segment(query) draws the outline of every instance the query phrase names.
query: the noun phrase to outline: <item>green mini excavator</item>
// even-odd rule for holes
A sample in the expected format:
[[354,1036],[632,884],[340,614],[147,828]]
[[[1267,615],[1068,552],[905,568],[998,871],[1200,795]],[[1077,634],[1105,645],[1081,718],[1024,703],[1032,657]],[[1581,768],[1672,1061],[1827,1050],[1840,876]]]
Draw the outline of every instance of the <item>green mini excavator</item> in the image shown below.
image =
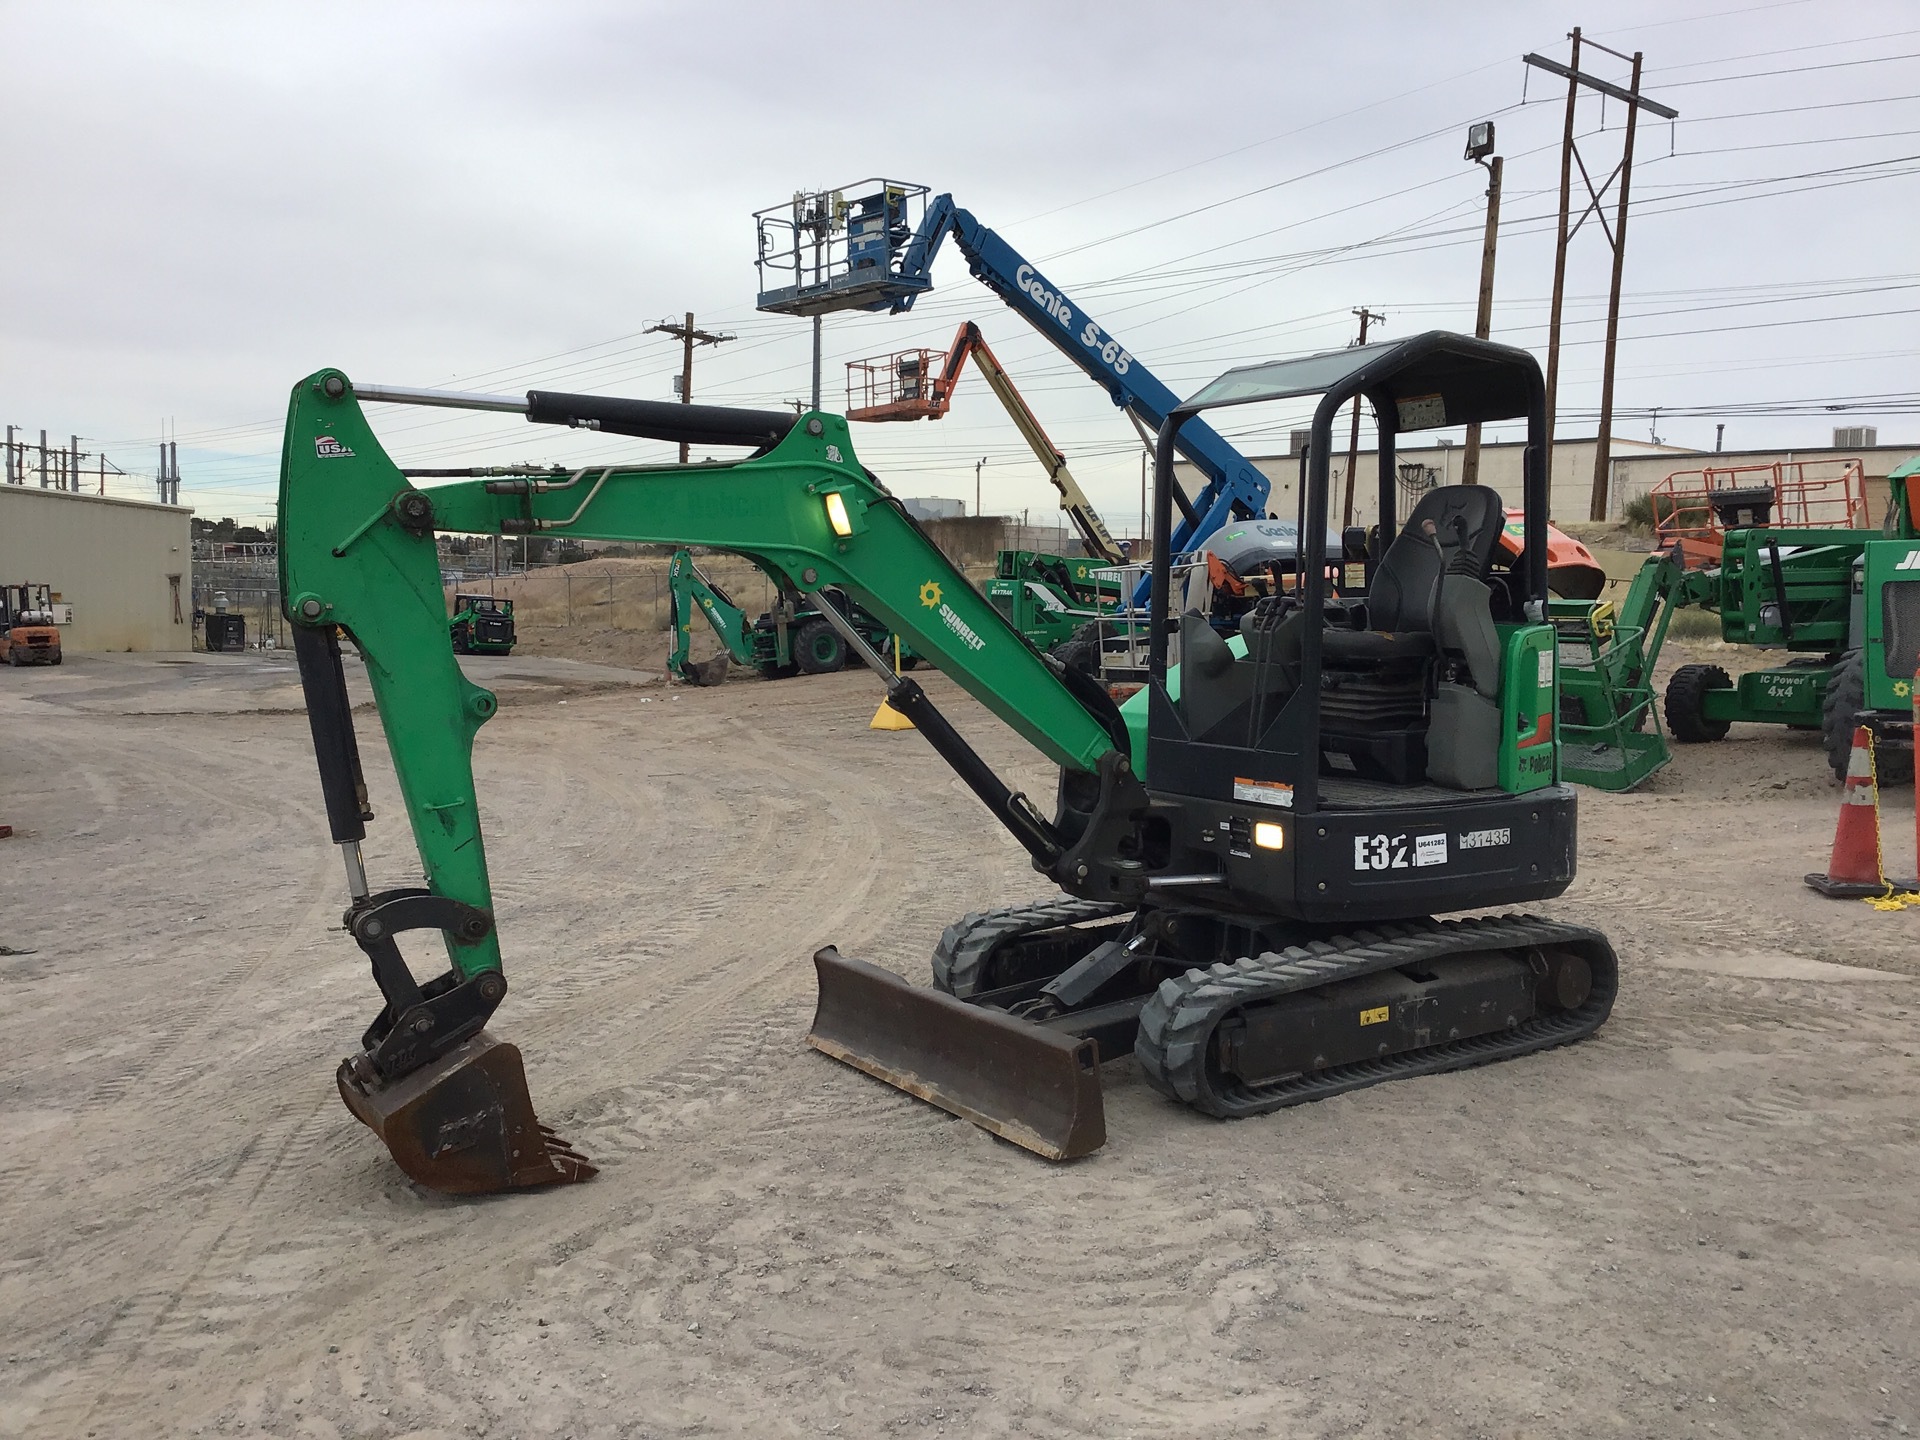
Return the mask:
[[[1554,632],[1548,618],[1544,385],[1526,352],[1438,332],[1229,372],[1172,412],[1157,437],[1150,683],[1120,712],[1098,683],[1043,657],[952,567],[854,453],[843,419],[573,395],[474,396],[363,385],[324,369],[293,389],[279,495],[282,599],[291,620],[331,831],[346,860],[349,930],[385,1002],[336,1077],[343,1099],[416,1182],[444,1193],[474,1193],[587,1178],[593,1165],[535,1118],[518,1051],[484,1028],[508,992],[472,777],[471,742],[497,702],[461,674],[448,640],[435,555],[435,532],[542,534],[723,549],[750,558],[807,598],[838,586],[1060,768],[1051,812],[996,777],[911,676],[901,675],[849,624],[841,638],[1061,895],[961,917],[940,938],[929,987],[827,948],[818,951],[814,1047],[1049,1158],[1072,1159],[1104,1143],[1100,1065],[1129,1054],[1150,1086],[1216,1117],[1247,1116],[1373,1084],[1526,1054],[1590,1035],[1610,1012],[1618,973],[1610,945],[1597,931],[1523,913],[1434,918],[1557,897],[1575,875],[1575,792],[1559,776]],[[1230,637],[1170,604],[1174,437],[1203,410],[1316,395],[1300,587],[1262,599]],[[414,488],[384,453],[361,407],[374,401],[523,412],[529,421],[752,452],[735,463],[591,466],[564,476],[507,476]],[[1516,417],[1528,422],[1522,548],[1498,545],[1503,498],[1478,485],[1436,489],[1396,524],[1398,433]],[[341,637],[363,655],[426,883],[375,890],[360,850],[370,815],[343,678]],[[1364,592],[1336,584],[1341,557],[1325,554],[1331,423],[1352,398],[1370,403],[1378,425],[1381,535]],[[438,932],[448,967],[421,981],[398,944],[412,932]]]

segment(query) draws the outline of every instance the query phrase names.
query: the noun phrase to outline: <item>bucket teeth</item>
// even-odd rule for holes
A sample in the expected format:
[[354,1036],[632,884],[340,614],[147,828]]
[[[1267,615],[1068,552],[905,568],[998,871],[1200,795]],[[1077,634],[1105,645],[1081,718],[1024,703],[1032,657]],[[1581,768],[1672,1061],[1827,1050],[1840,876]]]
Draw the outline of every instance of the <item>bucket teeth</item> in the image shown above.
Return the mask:
[[598,1172],[587,1158],[534,1115],[519,1049],[482,1031],[431,1063],[392,1081],[369,1080],[352,1059],[343,1063],[336,1078],[346,1107],[381,1138],[400,1169],[419,1185],[443,1194],[477,1194],[586,1180]]
[[538,1128],[545,1145],[549,1163],[560,1173],[555,1183],[574,1183],[585,1180],[598,1173],[597,1168],[581,1153],[550,1127],[540,1123]]

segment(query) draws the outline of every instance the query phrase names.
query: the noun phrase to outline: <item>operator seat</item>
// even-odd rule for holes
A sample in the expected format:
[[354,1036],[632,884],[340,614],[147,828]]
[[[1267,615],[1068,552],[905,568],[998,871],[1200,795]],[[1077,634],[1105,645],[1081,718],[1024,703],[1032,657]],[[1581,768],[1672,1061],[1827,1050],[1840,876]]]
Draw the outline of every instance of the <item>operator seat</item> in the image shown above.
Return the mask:
[[1489,487],[1461,485],[1437,488],[1423,497],[1371,576],[1365,604],[1350,611],[1351,625],[1329,625],[1322,634],[1322,746],[1333,769],[1404,784],[1424,778],[1456,788],[1483,789],[1495,783],[1498,747],[1499,640],[1491,618],[1491,590],[1484,580],[1506,518],[1501,495]]
[[[1456,485],[1431,490],[1421,499],[1369,580],[1364,629],[1330,628],[1323,640],[1323,662],[1350,667],[1434,654],[1438,606],[1445,598],[1442,573],[1483,581],[1505,522],[1504,504],[1497,491],[1485,486]],[[1431,537],[1425,532],[1429,522],[1435,528]]]

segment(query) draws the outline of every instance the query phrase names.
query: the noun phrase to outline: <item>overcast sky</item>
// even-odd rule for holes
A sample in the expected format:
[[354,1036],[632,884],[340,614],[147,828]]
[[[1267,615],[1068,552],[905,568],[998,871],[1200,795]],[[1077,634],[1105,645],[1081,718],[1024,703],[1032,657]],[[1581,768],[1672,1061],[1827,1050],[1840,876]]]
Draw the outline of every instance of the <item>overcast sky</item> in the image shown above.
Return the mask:
[[[1683,117],[1642,126],[1635,169],[1614,433],[1711,447],[1719,412],[1730,446],[1826,444],[1834,423],[1879,424],[1883,443],[1920,442],[1914,313],[1920,310],[1920,7],[1909,1],[1612,0],[1609,4],[1346,5],[1081,3],[868,4],[662,3],[96,4],[78,0],[0,0],[5,223],[0,229],[0,422],[49,431],[149,478],[163,422],[178,435],[186,501],[205,515],[269,516],[287,391],[303,374],[335,364],[362,381],[514,392],[548,387],[668,399],[679,346],[644,327],[685,311],[738,339],[698,355],[695,399],[765,407],[808,394],[807,322],[756,313],[752,212],[808,190],[883,175],[946,191],[1025,254],[1180,394],[1234,364],[1346,345],[1360,304],[1386,314],[1383,337],[1473,325],[1485,176],[1460,158],[1467,124],[1492,117],[1508,164],[1493,336],[1544,353],[1565,84],[1522,70],[1529,49],[1564,59],[1571,25],[1618,51],[1645,50],[1645,89]],[[960,320],[976,319],[1117,531],[1137,524],[1139,443],[1111,402],[984,288],[948,245],[932,292],[908,315],[829,318],[824,404],[844,406],[844,361],[911,345],[946,346]],[[971,380],[945,421],[859,430],[861,456],[899,494],[972,497],[979,458],[987,511],[1052,511],[1052,491],[984,385]],[[403,465],[670,456],[662,446],[381,406],[374,423]],[[1570,258],[1561,434],[1593,433],[1609,251],[1590,222]],[[1625,112],[1591,99],[1578,117],[1590,166],[1611,169]],[[1238,426],[1248,453],[1282,452],[1292,416],[1270,412]],[[1584,67],[1624,82],[1628,65],[1589,50]],[[1807,404],[1855,398],[1869,407],[1829,414]]]

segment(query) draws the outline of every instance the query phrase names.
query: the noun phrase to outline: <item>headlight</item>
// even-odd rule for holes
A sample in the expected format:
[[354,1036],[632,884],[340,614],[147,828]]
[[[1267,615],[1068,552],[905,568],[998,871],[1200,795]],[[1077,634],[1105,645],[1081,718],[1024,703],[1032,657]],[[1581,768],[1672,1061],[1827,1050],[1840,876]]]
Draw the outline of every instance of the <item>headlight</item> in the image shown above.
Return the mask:
[[844,498],[839,492],[828,492],[825,497],[826,510],[831,528],[836,536],[844,538],[853,535],[853,528]]
[[1280,823],[1261,821],[1254,824],[1253,831],[1253,841],[1256,846],[1277,851],[1284,848],[1284,828]]

